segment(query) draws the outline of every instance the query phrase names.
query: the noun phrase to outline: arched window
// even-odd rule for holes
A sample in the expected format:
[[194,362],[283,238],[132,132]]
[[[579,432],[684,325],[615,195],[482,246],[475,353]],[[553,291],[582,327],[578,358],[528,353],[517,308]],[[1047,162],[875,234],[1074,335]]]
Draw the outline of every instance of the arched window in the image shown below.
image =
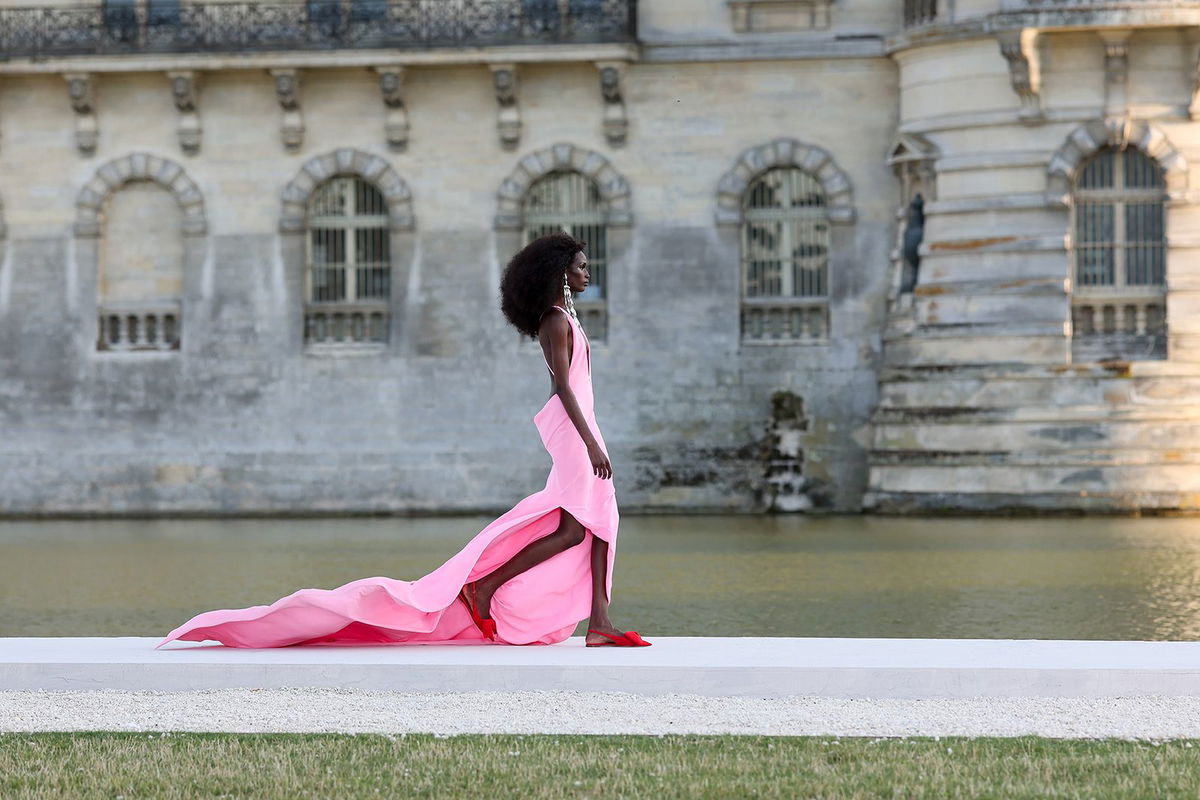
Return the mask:
[[1161,166],[1137,149],[1104,148],[1082,164],[1075,177],[1073,189],[1072,252],[1073,295],[1072,300],[1073,356],[1080,361],[1166,358],[1164,202],[1167,190]]
[[316,188],[308,202],[307,265],[305,277],[305,340],[310,346],[380,344],[387,341],[391,264],[388,209],[382,193],[372,184],[356,176],[337,176]]
[[825,195],[820,183],[813,175],[797,167],[783,167],[769,170],[752,181],[744,194],[741,249],[742,273],[741,333],[744,341],[820,341],[827,339],[828,327],[829,261],[830,227]]
[[596,181],[577,172],[553,172],[533,182],[526,194],[523,206],[524,235],[526,244],[541,236],[557,232],[565,232],[587,243],[586,255],[588,259],[591,282],[587,289],[574,297],[577,313],[590,340],[601,341],[606,338],[607,326],[606,304],[607,288],[607,233],[605,205]]
[[158,184],[147,180],[129,181],[108,198],[101,216],[101,235],[98,251],[98,326],[97,349],[102,351],[179,350],[184,251],[181,208],[170,192]]

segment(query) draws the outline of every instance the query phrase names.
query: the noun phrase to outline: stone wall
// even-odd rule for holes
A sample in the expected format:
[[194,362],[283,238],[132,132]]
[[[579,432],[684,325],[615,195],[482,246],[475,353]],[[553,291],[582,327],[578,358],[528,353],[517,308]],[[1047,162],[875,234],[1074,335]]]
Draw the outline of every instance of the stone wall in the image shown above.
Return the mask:
[[[1082,29],[1009,28],[1039,23],[1041,10],[1013,22],[982,3],[957,4],[957,22],[908,33],[893,53],[900,70],[900,131],[909,151],[925,147],[925,162],[937,180],[927,184],[919,279],[911,295],[893,292],[881,379],[881,401],[874,417],[868,508],[887,511],[1056,510],[1110,511],[1196,509],[1200,408],[1191,390],[1198,378],[1195,307],[1200,265],[1195,167],[1200,157],[1200,131],[1193,114],[1195,43],[1183,26],[1140,30],[1127,5],[1095,3],[1045,10],[1046,24],[1078,24]],[[1136,148],[1157,162],[1166,180],[1167,358],[1089,361],[1072,341],[1083,334],[1072,325],[1071,186],[1080,166],[1103,147]],[[963,28],[964,20],[990,11],[989,29]],[[1194,15],[1197,5],[1182,2],[1174,12]]]
[[[606,138],[596,65],[586,62],[519,64],[520,143],[510,149],[499,141],[492,69],[451,59],[405,68],[403,100],[410,131],[403,151],[388,146],[378,74],[362,65],[306,66],[300,71],[301,144],[284,147],[279,87],[266,67],[238,68],[234,59],[192,77],[200,140],[194,154],[184,151],[167,65],[130,62],[89,75],[95,148],[79,148],[80,119],[53,64],[0,66],[0,191],[6,235],[0,243],[0,425],[0,507],[8,514],[451,512],[502,509],[543,485],[549,464],[530,420],[550,391],[538,347],[505,325],[496,301],[499,272],[520,241],[497,223],[501,187],[525,156],[562,144],[602,156],[628,185],[629,221],[610,226],[609,336],[593,345],[597,417],[609,445],[619,500],[625,510],[858,509],[866,482],[868,422],[873,407],[898,186],[882,159],[896,124],[897,71],[890,59],[857,51],[833,58],[743,58],[745,47],[710,59],[677,48],[687,24],[649,16],[664,51],[626,64],[621,91],[629,128],[623,147]],[[840,228],[831,299],[832,338],[819,345],[745,345],[739,341],[739,237],[737,225],[718,224],[719,183],[746,151],[780,140],[822,149],[847,181],[853,217]],[[349,354],[308,353],[301,340],[303,236],[286,224],[296,199],[284,194],[308,163],[337,154],[384,161],[408,194],[410,218],[393,222],[392,336],[384,351]],[[105,251],[105,225],[127,190],[153,178],[132,165],[144,156],[169,176],[180,219],[182,334],[177,352],[97,352],[98,265],[103,255],[138,247],[136,233],[124,225],[121,244]],[[787,445],[803,451],[804,481],[779,503],[769,440],[775,392],[799,397],[807,423]],[[734,41],[726,4],[711,1],[712,22]],[[106,179],[105,164],[135,174]]]

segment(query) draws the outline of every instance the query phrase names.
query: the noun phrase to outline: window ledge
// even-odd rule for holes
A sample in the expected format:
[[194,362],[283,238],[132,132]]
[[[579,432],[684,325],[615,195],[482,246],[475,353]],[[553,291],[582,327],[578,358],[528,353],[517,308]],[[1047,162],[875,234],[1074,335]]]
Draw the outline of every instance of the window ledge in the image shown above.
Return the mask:
[[765,339],[761,340],[753,339],[741,339],[740,344],[744,346],[754,347],[767,346],[765,347],[782,346],[799,346],[803,347],[826,346],[830,344],[830,339],[826,338],[819,339]]
[[351,343],[310,343],[305,345],[304,352],[305,356],[320,357],[365,357],[385,355],[389,351],[386,343],[349,342]]

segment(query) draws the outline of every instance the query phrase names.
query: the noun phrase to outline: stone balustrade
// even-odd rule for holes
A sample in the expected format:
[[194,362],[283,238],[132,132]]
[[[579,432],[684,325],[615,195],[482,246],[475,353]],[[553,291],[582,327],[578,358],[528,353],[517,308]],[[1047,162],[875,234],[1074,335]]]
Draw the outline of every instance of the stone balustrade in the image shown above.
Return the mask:
[[764,301],[744,300],[741,312],[742,339],[746,342],[777,342],[810,343],[827,341],[828,336],[828,309],[824,302],[782,300],[777,297]]
[[97,349],[101,351],[119,352],[134,351],[165,351],[178,350],[180,345],[180,309],[178,304],[108,304],[99,309]]
[[311,346],[334,346],[384,344],[388,337],[388,311],[386,303],[358,304],[311,304],[305,311],[305,342]]
[[1072,307],[1072,357],[1075,362],[1093,362],[1109,360],[1161,359],[1166,357],[1166,330],[1165,297],[1161,294],[1115,294],[1111,295],[1095,294],[1074,296]]

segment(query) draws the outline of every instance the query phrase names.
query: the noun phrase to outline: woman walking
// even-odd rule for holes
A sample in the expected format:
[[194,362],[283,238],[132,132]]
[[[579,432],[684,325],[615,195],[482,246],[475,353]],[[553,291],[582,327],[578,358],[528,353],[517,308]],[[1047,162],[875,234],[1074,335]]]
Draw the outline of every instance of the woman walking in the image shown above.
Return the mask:
[[586,646],[647,646],[636,631],[621,631],[612,624],[608,614],[618,526],[618,513],[607,451],[594,414],[589,343],[575,315],[571,294],[583,291],[590,281],[584,243],[564,234],[552,234],[531,242],[508,263],[501,282],[501,308],[507,320],[523,334],[539,340],[550,373],[552,394],[532,420],[553,463],[545,488],[531,495],[484,528],[442,566],[413,582],[376,576],[357,580],[334,589],[302,589],[267,606],[203,612],[169,633],[158,646],[173,640],[216,640],[228,646],[258,648],[294,645],[428,644],[551,644],[568,639],[580,620],[589,619]]

